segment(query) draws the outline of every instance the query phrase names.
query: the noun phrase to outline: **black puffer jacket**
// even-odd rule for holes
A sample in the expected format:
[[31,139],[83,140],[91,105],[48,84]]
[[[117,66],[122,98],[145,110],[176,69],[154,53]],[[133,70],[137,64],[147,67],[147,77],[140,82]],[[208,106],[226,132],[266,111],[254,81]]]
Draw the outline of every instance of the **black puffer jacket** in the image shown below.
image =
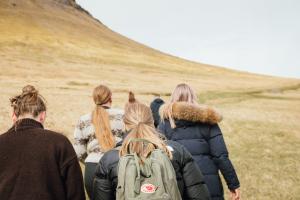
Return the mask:
[[164,102],[161,98],[157,98],[153,100],[153,101],[150,105],[150,106],[152,113],[154,121],[154,124],[156,128],[159,124],[161,120],[160,119],[159,110],[160,106],[164,104]]
[[[166,119],[159,125],[158,129],[162,133],[170,140],[176,141],[186,147],[188,151],[192,154],[193,158],[200,168],[213,200],[219,200],[224,199],[223,194],[223,187],[218,172],[221,171],[230,190],[236,189],[240,187],[239,181],[234,168],[228,156],[228,152],[220,129],[217,123],[223,118],[214,110],[206,106],[196,106],[182,102],[178,102],[173,105],[173,116],[175,119],[176,128],[171,128],[170,122]],[[167,118],[163,114],[167,105],[163,105],[160,110],[163,118]]]
[[[173,158],[172,163],[176,173],[177,181],[179,189],[184,200],[206,200],[210,199],[208,190],[203,180],[203,177],[198,167],[194,162],[190,153],[181,145],[176,142],[172,141],[168,141],[168,146],[172,147]],[[119,154],[119,150],[115,149],[105,153],[101,159],[97,167],[96,172],[96,177],[94,180],[94,184],[93,188],[94,192],[94,200],[114,200],[118,179],[118,170]]]

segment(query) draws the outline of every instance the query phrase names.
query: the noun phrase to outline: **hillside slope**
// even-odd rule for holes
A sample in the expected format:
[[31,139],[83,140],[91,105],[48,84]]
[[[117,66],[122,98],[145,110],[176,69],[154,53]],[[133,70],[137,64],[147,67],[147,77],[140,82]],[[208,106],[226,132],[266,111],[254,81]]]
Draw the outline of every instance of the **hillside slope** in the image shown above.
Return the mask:
[[192,62],[168,55],[138,43],[112,31],[103,24],[92,17],[72,0],[0,0],[0,134],[11,127],[9,97],[19,93],[24,84],[32,84],[36,86],[47,100],[48,111],[45,127],[59,131],[66,135],[72,140],[74,127],[80,115],[90,112],[93,107],[91,96],[92,89],[101,82],[108,85],[113,89],[113,106],[123,107],[126,100],[128,90],[133,90],[137,95],[137,99],[149,104],[155,94],[161,94],[164,99],[168,100],[173,88],[180,82],[187,82],[196,90],[200,101],[216,106],[224,115],[224,121],[220,124],[232,159],[240,178],[243,199],[254,200],[300,199],[300,190],[296,186],[300,181],[299,159],[300,155],[300,80],[258,75]]
[[[146,74],[163,84],[169,89],[173,87],[174,76],[177,82],[184,81],[194,81],[197,88],[202,89],[209,90],[217,88],[224,89],[234,89],[260,87],[271,87],[275,84],[290,84],[291,80],[275,78],[239,72],[192,62],[170,56],[135,42],[116,33],[107,28],[100,22],[92,18],[88,13],[84,11],[72,0],[12,0],[14,1],[0,0],[0,33],[1,76],[17,76],[24,77],[24,74],[28,76],[32,74],[46,78],[54,74],[56,78],[69,78],[72,76],[79,78],[84,75],[99,75],[100,77],[113,78],[112,76],[103,76],[103,73],[120,72],[126,72],[130,71],[130,74],[124,73],[117,79],[126,79],[139,78],[139,73]],[[152,92],[164,92],[161,90],[157,89]],[[41,67],[44,68],[41,74]]]

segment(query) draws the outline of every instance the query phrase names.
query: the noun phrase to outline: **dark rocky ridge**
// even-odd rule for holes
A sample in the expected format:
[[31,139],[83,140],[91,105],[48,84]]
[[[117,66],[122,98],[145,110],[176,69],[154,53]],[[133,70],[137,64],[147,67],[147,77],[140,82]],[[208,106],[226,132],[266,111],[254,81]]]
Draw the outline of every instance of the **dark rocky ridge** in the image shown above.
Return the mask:
[[53,2],[57,3],[60,3],[66,5],[75,6],[77,4],[76,1],[77,0],[0,0],[0,5],[8,5],[6,4],[14,5],[23,4],[27,3],[26,4],[30,3],[32,4],[49,3]]
[[[28,7],[35,6],[40,6],[42,7],[46,5],[60,5],[70,7],[72,7],[87,14],[91,16],[91,15],[88,11],[84,9],[78,4],[77,4],[76,0],[0,0],[0,8],[10,7],[14,7],[19,8],[19,7],[24,8],[30,6]],[[96,20],[98,21],[97,18]]]

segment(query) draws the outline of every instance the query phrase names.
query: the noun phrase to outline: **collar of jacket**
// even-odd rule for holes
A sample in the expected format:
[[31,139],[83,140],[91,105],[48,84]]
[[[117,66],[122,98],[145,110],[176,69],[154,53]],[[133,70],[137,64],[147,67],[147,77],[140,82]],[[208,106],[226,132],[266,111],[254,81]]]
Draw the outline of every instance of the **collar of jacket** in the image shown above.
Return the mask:
[[16,122],[11,129],[11,130],[20,131],[28,129],[37,128],[39,128],[44,129],[43,125],[39,122],[33,119],[27,118],[23,118],[25,119],[21,119]]
[[[202,123],[216,124],[220,122],[222,119],[222,115],[213,108],[206,105],[196,105],[185,102],[175,102],[177,103],[173,103],[172,108],[173,111],[172,116],[176,121],[181,121],[197,123],[201,122]],[[165,104],[163,105],[162,105],[159,112],[162,119],[168,119],[168,115],[166,114],[166,110],[170,104]]]
[[119,141],[116,145],[115,148],[122,146],[123,142],[123,140]]
[[126,137],[130,132],[130,130],[126,131],[125,131],[122,137],[122,140],[117,143],[116,142],[115,148],[120,147],[118,146],[122,146],[123,142]]

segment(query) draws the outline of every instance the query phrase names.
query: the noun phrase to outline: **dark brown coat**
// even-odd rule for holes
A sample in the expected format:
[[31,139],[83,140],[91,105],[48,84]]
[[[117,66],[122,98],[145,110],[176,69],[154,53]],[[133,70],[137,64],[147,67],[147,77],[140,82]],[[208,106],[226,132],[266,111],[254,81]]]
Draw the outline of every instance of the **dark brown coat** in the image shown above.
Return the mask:
[[0,199],[11,200],[70,200],[84,200],[85,197],[82,174],[76,155],[71,144],[67,138],[60,134],[44,129],[41,123],[31,119],[23,119],[16,127],[14,126],[4,134],[0,135]]

